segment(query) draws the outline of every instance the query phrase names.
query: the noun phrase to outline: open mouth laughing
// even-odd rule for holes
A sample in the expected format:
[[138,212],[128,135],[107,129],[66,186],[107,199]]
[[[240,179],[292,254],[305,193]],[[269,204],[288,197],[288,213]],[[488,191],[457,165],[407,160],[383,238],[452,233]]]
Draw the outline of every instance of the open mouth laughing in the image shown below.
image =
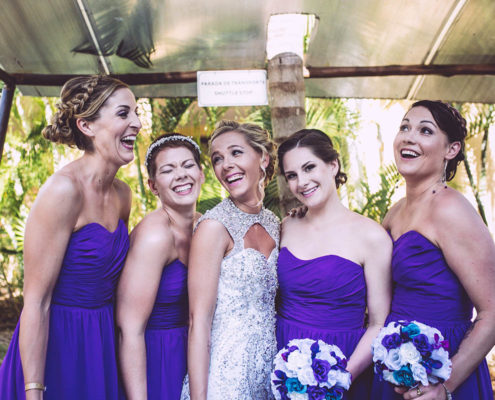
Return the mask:
[[173,191],[178,194],[183,195],[191,193],[193,184],[189,183],[187,184],[178,185],[174,187],[173,186]]
[[244,174],[240,173],[235,173],[230,175],[225,178],[226,182],[230,185],[232,185],[240,181],[244,178]]
[[123,137],[120,141],[125,148],[129,150],[133,150],[134,144],[136,140],[136,136],[134,135],[128,135],[124,137]]
[[404,149],[400,151],[401,157],[408,159],[413,159],[419,157],[420,154],[415,151],[408,149]]

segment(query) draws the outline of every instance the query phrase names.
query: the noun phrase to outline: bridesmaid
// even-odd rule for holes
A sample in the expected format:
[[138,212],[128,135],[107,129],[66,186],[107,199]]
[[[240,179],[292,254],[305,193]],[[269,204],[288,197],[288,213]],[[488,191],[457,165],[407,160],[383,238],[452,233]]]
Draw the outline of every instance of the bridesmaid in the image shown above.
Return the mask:
[[[404,399],[439,400],[449,399],[464,400],[494,400],[485,356],[495,343],[495,246],[486,227],[474,209],[460,193],[445,184],[455,176],[458,163],[464,159],[464,142],[466,135],[466,122],[455,108],[438,101],[420,101],[414,103],[403,119],[394,143],[394,154],[398,169],[406,182],[406,196],[390,209],[383,223],[394,240],[394,246],[392,263],[394,287],[391,312],[386,322],[403,319],[419,321],[439,329],[450,344],[450,353],[453,363],[451,377],[443,384],[420,386],[406,392],[385,382],[374,381],[373,399],[400,399],[399,391]],[[478,313],[472,324],[473,303]]]
[[130,249],[118,288],[117,301],[117,322],[120,332],[120,360],[125,389],[129,400],[142,399],[179,400],[186,369],[188,316],[187,271],[188,255],[194,222],[196,218],[195,206],[204,177],[200,164],[200,147],[189,137],[174,133],[162,135],[151,144],[146,155],[146,164],[149,176],[148,182],[152,192],[160,198],[161,206],[143,219],[132,232]]
[[[372,376],[370,365],[372,360],[370,348],[372,341],[382,327],[389,310],[391,295],[390,265],[392,244],[386,232],[379,224],[344,207],[339,199],[337,188],[347,180],[346,175],[341,171],[338,156],[329,137],[319,129],[303,129],[288,137],[280,146],[278,152],[281,173],[286,179],[292,193],[308,210],[303,218],[285,218],[282,224],[281,246],[278,264],[279,291],[277,305],[277,341],[279,350],[291,340],[303,338],[320,339],[327,343],[338,345],[348,359],[348,370],[353,378],[353,385],[343,398],[361,400],[369,398]],[[368,311],[369,322],[366,329],[365,320],[366,307]]]
[[75,146],[84,151],[83,156],[64,167],[47,180],[41,189],[29,215],[26,226],[24,252],[24,306],[18,326],[0,370],[0,391],[2,399],[64,399],[117,399],[119,394],[115,339],[113,301],[118,278],[129,246],[127,223],[130,211],[131,195],[129,186],[114,177],[120,168],[134,159],[133,145],[141,126],[137,113],[135,97],[126,84],[107,76],[92,76],[72,78],[62,87],[61,100],[51,123],[42,133],[51,141]]

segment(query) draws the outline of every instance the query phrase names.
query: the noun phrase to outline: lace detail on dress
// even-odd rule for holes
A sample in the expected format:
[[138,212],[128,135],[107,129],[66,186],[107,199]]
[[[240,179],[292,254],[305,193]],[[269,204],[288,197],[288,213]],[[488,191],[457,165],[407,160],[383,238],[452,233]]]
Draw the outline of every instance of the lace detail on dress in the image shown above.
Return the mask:
[[[273,359],[277,351],[275,335],[275,296],[278,285],[276,267],[279,243],[279,220],[273,213],[263,208],[258,214],[247,214],[238,209],[229,198],[225,200],[201,217],[197,224],[206,219],[215,219],[224,225],[234,241],[234,248],[222,261],[220,272],[216,308],[212,324],[210,370],[208,381],[208,400],[228,399],[233,400],[260,400],[271,399],[270,376]],[[275,247],[268,258],[253,248],[244,248],[244,236],[252,225],[259,223],[275,241]],[[187,377],[181,398],[185,400],[189,399],[189,390]]]

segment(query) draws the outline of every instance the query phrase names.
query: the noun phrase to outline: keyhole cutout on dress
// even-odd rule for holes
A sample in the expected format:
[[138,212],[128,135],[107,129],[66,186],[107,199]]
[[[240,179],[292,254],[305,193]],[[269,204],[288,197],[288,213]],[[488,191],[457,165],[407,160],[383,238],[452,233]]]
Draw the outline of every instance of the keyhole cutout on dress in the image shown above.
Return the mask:
[[263,254],[267,259],[276,245],[274,240],[260,224],[256,223],[251,226],[247,232],[244,237],[244,248],[246,249],[251,248]]

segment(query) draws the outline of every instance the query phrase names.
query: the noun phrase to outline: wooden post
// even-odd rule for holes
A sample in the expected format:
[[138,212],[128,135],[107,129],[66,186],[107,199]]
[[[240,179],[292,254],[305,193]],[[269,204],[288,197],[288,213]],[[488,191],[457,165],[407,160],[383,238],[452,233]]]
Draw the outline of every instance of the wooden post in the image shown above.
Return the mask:
[[14,94],[15,90],[15,84],[11,82],[5,82],[2,92],[0,102],[0,164],[2,159],[4,145],[7,131],[10,113],[11,108]]
[[[271,116],[273,135],[274,140],[279,143],[286,137],[299,130],[304,129],[306,124],[305,103],[305,88],[303,72],[303,61],[299,56],[293,53],[282,53],[277,55],[268,61],[268,75],[269,99],[271,110]],[[284,177],[277,176],[278,183],[279,195],[281,207],[284,214],[289,210],[299,204],[290,191]]]

